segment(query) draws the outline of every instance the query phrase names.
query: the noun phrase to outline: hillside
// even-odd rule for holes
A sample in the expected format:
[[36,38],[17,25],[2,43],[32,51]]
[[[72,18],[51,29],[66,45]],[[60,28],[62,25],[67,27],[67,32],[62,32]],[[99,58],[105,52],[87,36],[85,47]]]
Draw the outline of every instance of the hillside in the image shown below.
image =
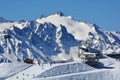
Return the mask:
[[[44,64],[43,67],[41,64],[41,66],[37,64],[31,65],[20,64],[16,63],[16,65],[12,66],[8,71],[8,72],[1,73],[2,77],[3,75],[4,77],[0,79],[11,80],[23,79],[26,80],[80,80],[78,79],[85,80],[119,80],[120,78],[119,74],[120,72],[119,70],[120,66],[119,61],[117,61],[114,59],[107,57],[106,57],[102,59],[101,58],[99,62],[104,65],[103,67],[95,68],[83,63],[74,61],[74,62],[61,63],[51,64],[53,65],[48,64]],[[3,64],[5,65],[0,65],[0,69],[3,70],[5,70],[7,68],[8,64]],[[14,64],[9,64],[9,66],[12,65]],[[9,73],[8,75],[4,75],[8,73]],[[5,68],[2,66],[6,66]],[[11,70],[12,72],[12,73],[10,72]]]
[[[57,60],[55,59],[62,60],[66,60],[71,58],[71,52],[70,52],[72,48],[81,45],[85,45],[90,46],[97,49],[101,51],[102,54],[109,54],[120,53],[120,34],[119,32],[115,32],[105,31],[95,24],[85,23],[87,22],[81,22],[73,20],[71,16],[64,16],[64,14],[60,12],[56,13],[47,17],[42,17],[36,20],[32,21],[21,21],[15,22],[6,20],[2,18],[1,17],[0,28],[0,62],[5,62],[22,61],[27,58],[30,58],[35,60],[46,61]],[[5,35],[7,35],[10,37],[5,38]],[[77,55],[77,52],[72,52],[76,55]]]

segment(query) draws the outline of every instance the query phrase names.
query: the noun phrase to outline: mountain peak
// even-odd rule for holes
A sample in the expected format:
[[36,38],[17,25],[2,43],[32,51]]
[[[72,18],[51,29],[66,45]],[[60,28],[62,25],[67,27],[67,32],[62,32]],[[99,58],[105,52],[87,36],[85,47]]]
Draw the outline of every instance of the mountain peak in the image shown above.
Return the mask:
[[6,20],[2,17],[0,17],[0,22],[6,22]]
[[[9,34],[7,34],[11,36],[11,38],[8,38],[7,43],[5,38],[4,40],[4,33],[2,38],[1,36],[0,39],[0,47],[0,51],[4,51],[3,54],[5,53],[12,54],[18,59],[22,61],[23,60],[26,58],[36,59],[41,60],[46,60],[44,61],[50,60],[54,60],[59,58],[59,61],[61,58],[61,60],[70,58],[70,56],[66,57],[66,55],[71,55],[70,51],[73,47],[77,47],[78,45],[82,45],[89,46],[93,47],[101,51],[103,54],[120,53],[120,46],[119,48],[120,42],[120,34],[116,33],[115,32],[110,34],[111,33],[106,32],[100,28],[95,24],[93,24],[85,22],[81,22],[73,20],[71,16],[64,16],[64,14],[63,13],[58,11],[57,13],[41,19],[37,19],[36,21],[24,22],[23,20],[20,22],[15,22],[9,23],[7,22],[3,24],[0,24],[1,28],[0,29],[2,34],[6,28],[9,30]],[[0,20],[3,21],[8,21],[1,17],[0,16]],[[1,62],[2,60],[2,58],[1,57],[0,60]],[[71,53],[75,53],[77,52],[73,52]],[[3,59],[3,60],[7,60],[5,59]],[[76,51],[78,50],[73,50]]]
[[64,14],[62,12],[58,11],[55,13],[60,16],[64,16]]
[[9,21],[7,20],[2,17],[0,17],[0,23],[7,22]]

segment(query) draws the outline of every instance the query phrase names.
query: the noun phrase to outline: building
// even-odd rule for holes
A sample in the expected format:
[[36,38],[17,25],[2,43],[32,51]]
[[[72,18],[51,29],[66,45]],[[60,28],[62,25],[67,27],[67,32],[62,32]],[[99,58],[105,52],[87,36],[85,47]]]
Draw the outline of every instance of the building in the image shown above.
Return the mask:
[[24,60],[24,63],[31,64],[33,64],[33,60],[29,58],[28,58]]
[[91,48],[79,47],[78,50],[79,48],[78,52],[79,50],[78,55],[78,57],[82,59],[82,60],[89,61],[93,61],[91,62],[98,61],[98,56],[100,55],[97,55],[101,53],[97,53],[95,49]]

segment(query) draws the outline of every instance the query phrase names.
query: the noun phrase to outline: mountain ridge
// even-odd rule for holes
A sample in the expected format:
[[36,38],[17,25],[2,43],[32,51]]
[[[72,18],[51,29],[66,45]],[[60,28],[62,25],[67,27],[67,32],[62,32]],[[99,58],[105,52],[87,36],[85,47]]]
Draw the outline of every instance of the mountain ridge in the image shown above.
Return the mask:
[[[50,15],[51,16],[41,18],[34,21],[25,21],[17,22],[3,23],[5,24],[1,23],[0,24],[1,31],[0,29],[1,36],[3,33],[4,35],[0,37],[0,53],[1,55],[0,62],[7,62],[7,58],[8,60],[10,59],[8,55],[7,57],[7,54],[12,54],[12,57],[14,57],[14,60],[11,59],[10,61],[18,61],[22,61],[27,58],[30,58],[36,60],[45,61],[49,61],[54,60],[55,57],[59,59],[60,60],[65,60],[71,58],[71,53],[70,51],[72,47],[77,47],[77,46],[85,44],[85,45],[89,45],[99,50],[104,54],[120,53],[120,34],[119,32],[115,32],[105,31],[95,24],[91,24],[83,22],[74,21],[71,16],[64,16],[61,12],[60,14],[56,13],[58,14]],[[4,37],[6,28],[7,28],[7,35],[9,35],[12,37],[5,39]],[[3,57],[5,54],[6,56],[5,58]],[[5,27],[2,27],[2,25],[5,26]],[[77,54],[75,51],[75,55]]]

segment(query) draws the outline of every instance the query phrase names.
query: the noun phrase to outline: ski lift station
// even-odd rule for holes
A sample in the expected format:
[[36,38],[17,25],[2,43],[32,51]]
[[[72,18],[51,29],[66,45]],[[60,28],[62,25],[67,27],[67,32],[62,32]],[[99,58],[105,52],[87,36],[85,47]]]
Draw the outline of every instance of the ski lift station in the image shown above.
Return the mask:
[[88,48],[86,47],[78,47],[78,57],[84,60],[90,61],[95,62],[93,61],[98,61],[98,58],[101,56],[100,51],[97,50],[93,48],[89,47]]
[[[71,49],[71,54],[75,60],[76,58],[77,57],[83,61],[96,62],[97,62],[100,57],[101,59],[102,54],[100,53],[101,52],[95,49],[90,47],[88,48],[85,46],[77,46],[72,48]],[[75,56],[76,53],[77,56]],[[72,53],[75,52],[74,54]]]

